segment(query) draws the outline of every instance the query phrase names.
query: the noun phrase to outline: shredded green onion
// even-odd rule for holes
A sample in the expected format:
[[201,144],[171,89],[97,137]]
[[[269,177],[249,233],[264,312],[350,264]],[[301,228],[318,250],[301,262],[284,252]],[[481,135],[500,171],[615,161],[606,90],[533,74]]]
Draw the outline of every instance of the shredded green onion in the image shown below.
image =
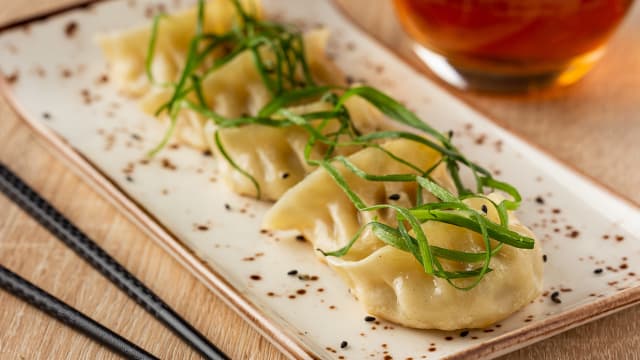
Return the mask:
[[[239,19],[231,30],[223,34],[205,33],[205,1],[199,0],[194,36],[190,41],[185,64],[175,83],[158,84],[152,71],[160,22],[164,15],[156,17],[153,22],[145,67],[150,84],[174,88],[170,99],[158,109],[157,114],[166,112],[170,119],[170,125],[160,144],[150,152],[152,156],[165,146],[175,130],[180,112],[184,109],[194,111],[215,124],[217,129],[214,135],[215,145],[224,159],[234,169],[250,180],[256,189],[256,198],[261,198],[260,184],[254,176],[237,164],[226,150],[220,138],[220,129],[254,125],[276,127],[298,126],[308,132],[309,138],[304,149],[305,161],[310,165],[322,168],[326,171],[360,212],[387,210],[394,211],[396,222],[395,227],[375,220],[363,225],[344,247],[332,251],[318,250],[326,256],[344,257],[367,228],[384,243],[413,255],[426,273],[446,280],[453,286],[464,291],[474,287],[491,271],[490,261],[504,245],[527,249],[534,248],[534,240],[508,229],[508,211],[516,210],[521,202],[521,196],[515,187],[505,182],[494,179],[489,171],[466,158],[451,142],[451,133],[447,137],[423,121],[399,102],[377,89],[367,86],[358,86],[346,89],[339,85],[318,85],[314,79],[305,56],[303,36],[300,32],[287,26],[260,19],[244,9],[238,0],[232,0]],[[258,113],[237,118],[227,118],[218,114],[208,106],[202,86],[203,79],[245,51],[250,52],[262,81],[272,98]],[[416,205],[410,208],[389,204],[366,204],[347,182],[337,165],[367,181],[413,182],[417,184]],[[483,240],[485,252],[464,252],[431,245],[422,225],[430,221],[444,223],[464,228],[479,234]],[[353,145],[380,150],[382,155],[407,166],[413,173],[378,175],[367,173],[344,156],[334,154],[337,147]],[[417,132],[389,130],[363,134],[355,126],[345,105],[348,99],[355,96],[363,99],[397,123],[411,128]],[[422,169],[385,149],[379,142],[392,139],[404,139],[422,144],[441,154],[442,158],[428,169]],[[500,222],[495,223],[486,218],[486,214],[470,207],[463,199],[480,198],[490,203],[497,212]],[[455,185],[458,196],[433,181],[431,174],[441,163],[445,166]],[[287,107],[319,100],[333,105],[332,111],[293,113]],[[461,167],[469,169],[475,180],[475,189],[471,190],[463,184],[460,174]],[[509,195],[511,199],[497,203],[485,196],[485,192],[499,190]],[[441,259],[465,264],[466,271],[449,271],[442,265]],[[326,153],[319,159],[311,159],[311,153],[317,144],[326,144]],[[438,202],[424,203],[423,190],[438,198]],[[337,121],[339,128],[331,133],[325,131],[329,121]],[[455,280],[472,279],[461,286]],[[491,239],[499,243],[492,248]]]

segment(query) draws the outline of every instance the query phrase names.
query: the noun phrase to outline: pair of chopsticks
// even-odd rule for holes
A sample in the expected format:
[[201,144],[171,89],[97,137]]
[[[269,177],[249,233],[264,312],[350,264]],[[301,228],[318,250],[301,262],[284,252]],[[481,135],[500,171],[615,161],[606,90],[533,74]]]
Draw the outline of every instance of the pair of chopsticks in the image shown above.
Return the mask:
[[[207,359],[229,359],[226,355],[183,319],[156,295],[72,223],[3,164],[0,162],[0,190],[28,214],[86,261],[150,313],[164,324]],[[0,265],[0,287],[33,305],[52,316],[89,336],[127,358],[136,359],[157,359],[153,355],[125,339],[68,305]]]

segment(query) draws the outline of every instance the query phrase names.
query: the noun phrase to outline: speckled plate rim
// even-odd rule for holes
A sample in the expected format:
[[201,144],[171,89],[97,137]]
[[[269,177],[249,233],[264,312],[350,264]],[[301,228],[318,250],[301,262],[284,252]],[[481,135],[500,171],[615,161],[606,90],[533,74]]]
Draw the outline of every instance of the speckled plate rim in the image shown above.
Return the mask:
[[217,272],[209,266],[136,201],[130,197],[126,193],[95,165],[70,145],[67,141],[43,124],[26,116],[26,110],[11,96],[10,88],[4,79],[0,78],[0,92],[18,115],[38,136],[37,138],[72,170],[104,198],[111,203],[123,214],[140,228],[177,261],[256,329],[261,334],[271,341],[278,349],[291,358],[299,359],[318,358],[292,336],[288,336],[283,330],[273,323],[256,307]]
[[[300,341],[270,319],[217,272],[209,266],[165,227],[150,213],[126,193],[94,164],[42,122],[27,116],[27,112],[13,96],[11,88],[4,78],[0,75],[0,92],[21,119],[38,135],[38,139],[94,189],[145,232],[168,253],[261,334],[271,342],[285,355],[293,359],[318,359],[316,355]],[[640,303],[640,286],[635,286],[612,295],[561,313],[494,338],[446,357],[443,359],[494,358],[619,311]],[[436,81],[440,90],[447,92],[534,150],[611,196],[640,211],[640,205],[618,193],[612,188],[556,157],[544,149],[517,134],[499,126],[490,116],[467,101],[458,97],[447,87]],[[0,25],[0,33],[100,2],[106,0],[86,0]],[[356,27],[364,32],[369,39],[384,48],[398,60],[426,76],[424,69],[418,69],[403,57],[366,32],[335,0],[330,0],[334,7]]]

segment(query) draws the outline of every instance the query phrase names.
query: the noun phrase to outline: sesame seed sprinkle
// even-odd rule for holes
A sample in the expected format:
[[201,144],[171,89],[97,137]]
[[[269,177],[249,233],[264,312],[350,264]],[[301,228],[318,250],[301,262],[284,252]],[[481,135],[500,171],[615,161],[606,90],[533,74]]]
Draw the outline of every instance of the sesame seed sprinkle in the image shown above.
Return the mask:
[[389,199],[390,200],[396,201],[400,199],[400,195],[398,194],[392,194],[388,197]]

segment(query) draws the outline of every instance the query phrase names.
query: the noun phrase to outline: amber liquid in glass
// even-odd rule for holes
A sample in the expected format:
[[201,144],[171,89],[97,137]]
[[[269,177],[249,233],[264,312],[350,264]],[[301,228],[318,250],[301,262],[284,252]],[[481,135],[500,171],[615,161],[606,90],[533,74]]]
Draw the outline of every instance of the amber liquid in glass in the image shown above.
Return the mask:
[[632,0],[393,0],[399,20],[409,35],[430,52],[440,56],[474,87],[473,81],[486,83],[476,85],[481,88],[494,87],[499,91],[502,86],[507,90],[520,86],[529,87],[544,86],[548,83],[569,84],[583,76],[598,58],[607,39],[630,7]]

